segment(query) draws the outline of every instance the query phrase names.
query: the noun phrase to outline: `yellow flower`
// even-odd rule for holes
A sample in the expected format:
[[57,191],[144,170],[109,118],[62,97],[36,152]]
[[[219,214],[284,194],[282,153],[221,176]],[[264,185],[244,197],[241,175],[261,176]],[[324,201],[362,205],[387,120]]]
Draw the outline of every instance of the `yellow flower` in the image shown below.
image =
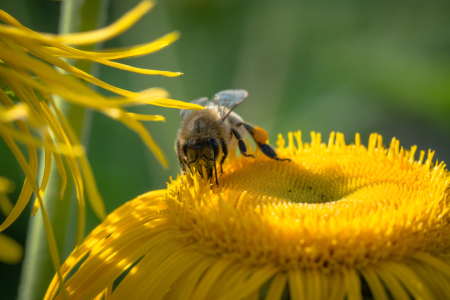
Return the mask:
[[[5,12],[0,10],[0,20],[6,24],[0,24],[0,134],[15,156],[26,176],[19,199],[5,221],[0,226],[1,232],[15,221],[25,207],[34,191],[37,197],[33,211],[34,215],[41,204],[42,197],[46,189],[53,158],[62,179],[61,199],[67,183],[67,166],[74,180],[79,203],[78,234],[80,242],[82,237],[85,215],[85,189],[92,208],[98,217],[104,218],[106,214],[103,201],[98,191],[93,175],[82,146],[71,125],[50,96],[58,95],[70,103],[95,110],[121,122],[138,134],[163,165],[167,167],[167,159],[140,121],[165,121],[162,116],[143,115],[127,112],[126,106],[149,104],[167,107],[200,109],[200,107],[167,98],[167,92],[160,88],[153,88],[137,93],[114,87],[70,65],[61,58],[70,58],[90,61],[137,73],[170,76],[177,76],[182,73],[142,69],[118,63],[112,60],[149,54],[163,48],[178,39],[179,34],[175,31],[150,43],[121,49],[111,49],[99,52],[82,51],[66,45],[85,45],[104,41],[113,38],[127,29],[143,16],[155,4],[151,1],[143,1],[116,22],[105,28],[88,32],[63,35],[40,34],[27,28]],[[120,97],[106,97],[91,89],[79,79],[89,82],[120,95]],[[45,151],[45,160],[39,163],[36,147],[42,147]],[[38,164],[44,164],[42,182],[37,183]],[[23,154],[16,142],[25,143],[28,154]],[[70,74],[61,74],[55,68],[56,66]],[[61,156],[67,161],[65,165]]]
[[[422,299],[450,299],[450,260],[449,191],[450,177],[443,163],[432,164],[433,152],[421,152],[419,159],[415,160],[416,146],[409,151],[400,148],[398,140],[393,139],[389,148],[383,148],[381,135],[371,134],[367,148],[362,145],[358,133],[354,144],[346,145],[342,134],[331,134],[327,145],[321,142],[321,135],[312,133],[312,143],[302,143],[300,132],[290,133],[287,148],[281,134],[277,143],[279,156],[289,158],[292,162],[274,161],[257,152],[255,160],[241,156],[228,159],[218,185],[190,174],[169,181],[167,189],[147,193],[125,204],[109,215],[68,258],[61,268],[68,294],[75,299],[91,299],[104,296],[108,299],[279,299],[288,293],[291,299],[362,299],[362,286],[367,286],[375,299]],[[58,291],[58,278],[55,277],[47,292],[46,299],[62,298]]]

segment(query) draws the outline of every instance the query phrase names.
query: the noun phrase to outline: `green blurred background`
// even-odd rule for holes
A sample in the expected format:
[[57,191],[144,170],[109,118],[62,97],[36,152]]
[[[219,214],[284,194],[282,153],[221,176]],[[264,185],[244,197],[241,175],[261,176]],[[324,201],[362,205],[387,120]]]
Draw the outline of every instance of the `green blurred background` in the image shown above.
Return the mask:
[[[166,49],[149,56],[120,61],[138,67],[185,72],[182,76],[174,78],[136,74],[101,66],[99,70],[101,79],[120,88],[136,91],[158,86],[166,88],[174,99],[187,101],[204,96],[211,96],[218,91],[233,88],[248,89],[249,97],[236,111],[246,120],[268,130],[273,145],[276,140],[277,134],[302,129],[304,141],[309,141],[309,131],[321,132],[326,142],[331,131],[344,132],[347,143],[353,142],[355,133],[359,132],[365,145],[371,132],[383,134],[385,144],[389,144],[392,137],[397,137],[406,149],[415,144],[421,150],[436,149],[435,159],[450,161],[449,140],[450,120],[450,4],[449,0],[415,1],[358,1],[354,0],[328,1],[290,1],[248,0],[244,1],[168,0],[159,2],[155,8],[126,33],[104,44],[104,48],[127,46],[148,42],[174,30],[181,30],[182,38]],[[176,176],[178,168],[174,147],[175,136],[180,122],[178,110],[147,106],[132,109],[141,113],[165,115],[166,122],[145,123],[171,162],[170,169],[163,169],[135,133],[101,114],[93,113],[88,149],[89,158],[108,212],[135,197],[150,190],[164,188],[170,176]],[[0,2],[0,7],[34,30],[57,33],[60,2],[36,0],[7,0]],[[10,195],[13,201],[17,199],[24,177],[23,173],[4,142],[0,140],[0,176],[5,176],[16,182],[16,191]],[[11,266],[0,263],[0,299],[15,299],[22,265]],[[111,23],[137,4],[138,0],[122,1],[110,1],[107,24]],[[24,245],[30,208],[5,233]],[[91,212],[88,221],[88,231],[99,223]]]

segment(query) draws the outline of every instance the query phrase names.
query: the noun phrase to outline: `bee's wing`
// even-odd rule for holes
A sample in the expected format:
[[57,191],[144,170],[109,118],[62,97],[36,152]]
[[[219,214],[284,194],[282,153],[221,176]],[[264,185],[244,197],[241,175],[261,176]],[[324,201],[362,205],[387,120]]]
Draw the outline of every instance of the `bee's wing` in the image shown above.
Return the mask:
[[[212,106],[213,105],[210,100],[206,97],[203,97],[190,101],[190,103],[197,104],[206,107]],[[189,110],[184,109],[180,110],[180,115],[183,120],[189,113],[193,112],[193,110]]]
[[216,93],[210,102],[218,106],[219,110],[219,114],[223,122],[234,108],[238,106],[248,96],[248,92],[245,90],[225,90],[220,92]]

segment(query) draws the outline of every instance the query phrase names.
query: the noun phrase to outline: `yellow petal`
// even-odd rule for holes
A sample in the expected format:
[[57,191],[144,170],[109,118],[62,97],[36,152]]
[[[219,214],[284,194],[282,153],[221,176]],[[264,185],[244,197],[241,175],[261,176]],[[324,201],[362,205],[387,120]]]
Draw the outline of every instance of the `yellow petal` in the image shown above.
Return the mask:
[[0,10],[0,20],[6,24],[23,29],[31,30],[26,27],[23,25],[17,20],[6,12],[2,10]]
[[[99,219],[103,220],[106,216],[106,211],[103,200],[99,191],[90,165],[85,154],[79,157],[80,166],[84,176],[84,181],[86,185],[88,196],[89,201],[94,212]],[[70,140],[75,144],[80,144],[78,138],[65,117],[56,106],[52,100],[51,103],[62,125],[63,130],[66,132]],[[46,104],[42,104],[45,105],[49,111],[50,109]]]
[[[96,30],[79,33],[74,33],[61,35],[45,34],[41,34],[46,38],[62,43],[77,45],[88,45],[108,40],[122,33],[133,25],[146,13],[155,5],[154,1],[144,0],[114,23],[106,27]],[[9,25],[16,27],[35,33],[35,32],[23,25],[9,14],[2,10],[0,10],[0,20]]]
[[5,235],[0,233],[0,261],[4,263],[11,264],[15,264],[19,263],[22,259],[23,255],[23,248],[21,245],[11,238]]
[[41,102],[46,121],[49,127],[52,131],[55,137],[58,142],[63,142],[69,147],[70,154],[65,156],[69,167],[74,179],[77,196],[78,211],[77,218],[77,235],[76,239],[78,244],[82,239],[84,235],[85,219],[86,212],[85,210],[85,206],[84,187],[82,177],[79,168],[75,153],[73,149],[72,144],[66,132],[45,102]]
[[27,145],[30,157],[30,167],[29,165],[19,148],[10,135],[8,135],[3,126],[0,122],[0,134],[14,155],[21,166],[26,175],[26,179],[22,189],[22,192],[16,204],[11,212],[0,226],[0,231],[2,231],[14,222],[23,210],[28,202],[32,192],[34,191],[38,198],[40,198],[39,192],[39,188],[36,181],[37,165],[37,156],[30,145]]
[[[51,157],[51,152],[49,148],[45,148],[44,151],[44,160],[43,177],[42,177],[40,190],[39,192],[42,199],[50,176],[51,168],[52,164],[50,163],[52,162]],[[39,207],[39,201],[35,201],[32,212],[32,215],[34,215],[38,209]]]
[[[49,43],[54,47],[65,50],[66,52],[78,55],[82,58],[88,60],[96,62],[119,69],[142,74],[153,75],[161,75],[165,76],[172,77],[178,76],[182,74],[181,72],[174,72],[153,70],[134,67],[115,62],[102,58],[97,55],[90,52],[81,51],[64,45],[51,42]],[[63,61],[49,54],[44,51],[40,50],[41,48],[31,42],[22,41],[22,45],[27,48],[30,53],[39,57],[81,78],[85,79],[84,77],[90,78],[90,80],[94,80],[101,81],[94,77],[76,68],[71,66]],[[78,75],[82,73],[83,77]]]
[[146,13],[155,5],[155,1],[149,1],[143,0],[135,7],[127,13],[122,16],[119,20],[108,26],[103,28],[91,31],[80,33],[75,33],[55,36],[49,34],[45,35],[57,42],[62,43],[74,45],[83,45],[92,44],[108,40],[120,34],[132,26]]
[[104,113],[111,117],[112,117],[120,121],[128,127],[136,132],[141,138],[148,147],[153,153],[161,164],[166,168],[168,167],[168,162],[163,152],[162,151],[153,139],[150,134],[143,125],[126,114],[123,110],[119,109],[112,110],[105,110]]
[[[55,70],[50,71],[49,69],[53,69],[49,65],[34,59],[22,53],[12,51],[0,44],[0,57],[12,66],[20,64],[20,67],[28,70],[34,73],[41,79],[45,81],[54,78],[61,83],[64,82],[69,83],[69,81],[64,78],[68,76],[63,76]],[[48,54],[41,50],[37,44],[28,44],[28,51],[32,54],[76,76],[94,84],[118,94],[129,97],[136,96],[136,93],[130,92],[110,85],[96,78],[91,75],[72,66],[60,59]],[[93,95],[93,92],[87,87],[82,87],[84,88],[77,87],[77,92],[85,92]],[[62,87],[67,87],[67,85],[62,85]],[[74,85],[73,83],[69,85]]]
[[13,208],[13,205],[9,198],[8,199],[7,193],[13,192],[14,188],[14,182],[11,181],[4,177],[0,177],[0,211],[6,216],[10,214]]
[[135,120],[144,121],[165,121],[165,119],[163,116],[159,115],[145,115],[133,113],[126,113],[128,116]]
[[[67,186],[67,177],[63,162],[62,161],[61,157],[58,152],[60,151],[53,151],[52,149],[52,152],[54,159],[56,165],[61,177],[61,183],[60,198],[62,199],[64,196],[65,190]],[[61,146],[66,147],[65,145],[59,145],[58,149],[55,146],[52,139],[48,133],[44,138],[46,144],[45,148],[60,150]],[[74,147],[75,155],[80,155],[84,153],[84,149],[81,145],[78,149]],[[80,151],[77,150],[80,149]]]
[[[178,31],[175,31],[164,36],[154,41],[140,45],[129,47],[120,48],[112,49],[106,49],[101,51],[95,52],[84,51],[80,50],[82,54],[83,53],[94,56],[108,60],[113,60],[127,58],[136,57],[149,54],[155,52],[164,48],[178,40],[180,35]],[[44,51],[55,56],[68,58],[81,59],[86,59],[85,55],[70,53],[61,49],[53,47],[46,47]]]
[[25,144],[30,143],[37,147],[49,149],[53,153],[58,154],[69,155],[73,153],[76,157],[82,156],[85,152],[83,147],[81,145],[77,145],[71,149],[64,143],[58,143],[58,147],[53,143],[47,143],[38,138],[32,136],[28,137],[21,132],[9,126],[5,126],[4,128],[7,133],[17,141]]
[[6,109],[0,106],[0,121],[3,122],[10,122],[16,120],[23,120],[27,118],[29,114],[29,110],[27,106],[23,103],[19,103],[12,108]]

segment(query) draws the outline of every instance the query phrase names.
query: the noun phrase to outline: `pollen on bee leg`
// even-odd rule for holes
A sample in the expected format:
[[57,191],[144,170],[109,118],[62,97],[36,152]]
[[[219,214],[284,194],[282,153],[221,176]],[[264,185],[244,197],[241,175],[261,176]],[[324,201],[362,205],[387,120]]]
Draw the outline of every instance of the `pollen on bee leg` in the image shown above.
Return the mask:
[[257,143],[263,144],[267,142],[269,138],[267,131],[262,128],[256,126],[252,129],[254,129],[253,133],[253,137]]

